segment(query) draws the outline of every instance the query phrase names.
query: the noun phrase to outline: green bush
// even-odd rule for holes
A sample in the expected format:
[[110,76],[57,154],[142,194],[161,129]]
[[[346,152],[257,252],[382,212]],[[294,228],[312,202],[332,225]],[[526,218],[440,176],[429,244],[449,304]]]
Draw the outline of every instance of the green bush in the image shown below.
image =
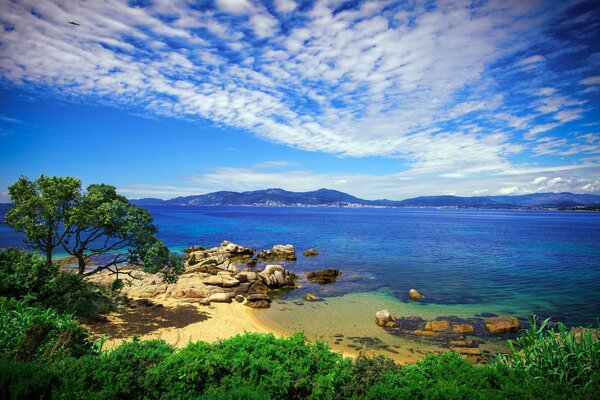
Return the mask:
[[558,382],[571,386],[583,386],[598,385],[600,380],[600,341],[595,337],[591,329],[587,328],[578,333],[574,330],[569,330],[561,323],[557,323],[557,329],[548,327],[549,318],[545,320],[538,326],[538,320],[534,315],[529,329],[522,331],[519,337],[514,342],[508,341],[511,351],[510,355],[499,355],[497,363],[506,365],[514,369],[523,371],[526,375],[529,382],[542,379]]
[[350,379],[349,367],[351,362],[332,352],[325,343],[306,344],[306,339],[301,333],[288,338],[277,339],[272,335],[248,333],[212,344],[200,342],[191,344],[175,353],[156,369],[149,371],[148,389],[151,398],[194,398],[206,392],[237,390],[241,385],[248,384],[260,391],[267,393],[272,399],[329,399],[334,398],[340,387]]
[[46,259],[39,254],[20,249],[2,249],[0,253],[0,294],[7,297],[23,301],[27,304],[53,308],[62,313],[75,314],[80,317],[95,319],[99,314],[109,311],[111,307],[111,300],[104,289],[97,285],[86,281],[80,275],[60,270],[58,266],[47,264]]
[[79,357],[92,351],[93,346],[88,340],[88,332],[69,316],[62,315],[51,309],[44,309],[36,307],[29,307],[20,302],[0,298],[0,357],[22,361],[29,361],[52,362],[68,356]]
[[41,399],[51,399],[52,389],[58,384],[58,378],[51,368],[46,365],[35,363],[22,363],[11,360],[0,358],[0,398],[5,399],[18,400]]
[[91,355],[76,359],[64,359],[57,366],[63,378],[63,382],[60,392],[60,398],[127,399],[138,399],[145,398],[145,387],[147,376],[147,372],[160,365],[173,353],[173,348],[161,340],[151,340],[143,341],[135,340],[123,344],[111,351],[104,351],[99,356]]

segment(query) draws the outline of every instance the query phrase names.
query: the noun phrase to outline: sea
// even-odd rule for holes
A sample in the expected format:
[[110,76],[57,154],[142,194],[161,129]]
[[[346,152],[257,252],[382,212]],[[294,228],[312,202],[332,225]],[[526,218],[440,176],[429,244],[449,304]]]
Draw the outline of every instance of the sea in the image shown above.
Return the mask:
[[[569,326],[598,326],[600,314],[600,213],[546,210],[503,210],[427,208],[216,207],[149,206],[161,239],[176,253],[193,244],[212,248],[225,240],[259,250],[271,248],[274,244],[293,244],[299,260],[283,265],[300,276],[299,288],[277,293],[272,308],[257,313],[263,322],[285,332],[303,331],[309,338],[340,342],[336,337],[374,337],[392,342],[396,348],[407,347],[374,323],[374,312],[388,308],[393,315],[416,316],[428,319],[444,316],[467,318],[491,314],[515,316],[525,322],[534,315],[562,322]],[[337,282],[329,284],[306,282],[305,272],[335,267],[343,272]],[[23,246],[22,236],[3,223],[0,227],[0,247]],[[423,295],[421,302],[409,301],[408,292],[413,287]],[[325,301],[312,303],[301,301],[306,293],[312,293]],[[316,257],[303,257],[302,251],[315,247],[321,254]]]

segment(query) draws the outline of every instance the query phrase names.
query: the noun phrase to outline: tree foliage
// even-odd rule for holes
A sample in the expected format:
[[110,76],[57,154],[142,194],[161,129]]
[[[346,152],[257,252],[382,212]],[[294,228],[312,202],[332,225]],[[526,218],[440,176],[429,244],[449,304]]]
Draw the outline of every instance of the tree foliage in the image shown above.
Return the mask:
[[9,194],[14,206],[6,213],[5,218],[8,224],[16,230],[24,233],[26,243],[32,247],[40,250],[45,253],[48,264],[52,263],[52,254],[54,249],[60,246],[67,232],[63,228],[65,213],[72,208],[79,202],[81,194],[81,183],[79,179],[70,177],[47,177],[43,175],[33,181],[25,177],[19,178],[14,184],[9,187]]
[[[32,247],[44,251],[49,265],[52,260],[52,252],[59,246],[78,260],[78,272],[84,276],[104,270],[109,270],[118,274],[119,268],[125,265],[142,266],[144,271],[151,273],[162,272],[167,280],[171,280],[183,271],[183,264],[181,259],[170,254],[165,244],[156,238],[157,228],[153,223],[153,218],[147,210],[131,204],[124,196],[117,194],[115,187],[103,184],[88,185],[86,193],[82,193],[80,179],[68,177],[46,177],[42,175],[32,182],[24,176],[8,188],[13,204],[5,217],[8,224],[17,230],[25,233],[25,240]],[[92,258],[103,254],[102,261],[91,270],[86,270]]]

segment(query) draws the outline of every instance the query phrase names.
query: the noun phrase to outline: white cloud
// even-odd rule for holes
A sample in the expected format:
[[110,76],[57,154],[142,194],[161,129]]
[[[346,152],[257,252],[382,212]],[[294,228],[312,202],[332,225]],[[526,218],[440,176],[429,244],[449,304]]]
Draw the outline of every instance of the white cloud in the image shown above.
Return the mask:
[[582,80],[581,83],[581,84],[586,85],[599,85],[600,83],[600,75],[595,75],[597,76],[592,76]]
[[297,5],[295,0],[275,0],[275,5],[277,10],[282,13],[289,13],[296,9]]
[[251,2],[247,0],[216,0],[217,6],[222,10],[234,14],[240,14],[249,13],[252,9],[253,6]]
[[525,66],[537,63],[544,61],[544,57],[540,55],[533,55],[522,60],[517,64],[521,65],[525,65]]

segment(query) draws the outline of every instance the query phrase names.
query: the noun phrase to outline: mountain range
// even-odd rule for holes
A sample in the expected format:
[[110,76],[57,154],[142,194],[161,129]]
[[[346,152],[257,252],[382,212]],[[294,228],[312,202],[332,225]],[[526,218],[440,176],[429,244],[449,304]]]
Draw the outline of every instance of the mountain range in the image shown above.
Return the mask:
[[425,196],[396,201],[383,199],[379,200],[365,200],[339,191],[328,189],[322,189],[306,192],[292,192],[277,188],[242,192],[222,191],[199,195],[181,197],[165,200],[153,198],[132,199],[132,203],[142,206],[164,205],[187,206],[277,206],[366,207],[465,207],[488,208],[568,208],[600,205],[600,195],[582,194],[575,194],[567,192],[555,193],[537,193],[522,195],[506,196],[466,197],[445,195],[441,196]]

